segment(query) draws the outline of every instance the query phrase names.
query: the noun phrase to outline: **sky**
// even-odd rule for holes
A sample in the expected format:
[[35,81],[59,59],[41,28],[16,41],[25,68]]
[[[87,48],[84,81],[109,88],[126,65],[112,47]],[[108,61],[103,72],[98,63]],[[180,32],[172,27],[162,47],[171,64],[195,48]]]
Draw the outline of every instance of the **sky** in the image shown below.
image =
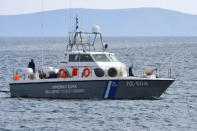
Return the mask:
[[190,14],[197,14],[197,0],[0,0],[0,15],[10,15],[25,14],[38,12],[43,11],[53,10],[69,8],[80,8],[99,9],[116,9],[135,8],[150,7],[168,9]]

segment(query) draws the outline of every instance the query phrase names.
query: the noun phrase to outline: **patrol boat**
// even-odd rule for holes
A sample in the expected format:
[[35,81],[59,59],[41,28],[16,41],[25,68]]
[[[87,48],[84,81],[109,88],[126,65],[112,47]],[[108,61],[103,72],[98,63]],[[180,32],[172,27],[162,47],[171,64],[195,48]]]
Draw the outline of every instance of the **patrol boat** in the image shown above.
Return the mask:
[[[145,73],[139,76],[128,76],[126,65],[118,60],[114,54],[106,51],[108,45],[103,42],[102,35],[98,26],[94,26],[91,33],[86,32],[78,31],[78,18],[76,18],[76,28],[73,32],[69,32],[69,39],[65,54],[64,55],[59,67],[58,68],[50,67],[44,67],[40,69],[34,74],[32,68],[19,68],[15,70],[14,79],[10,84],[11,97],[45,98],[66,99],[130,99],[157,98],[161,96],[166,90],[174,81],[174,79],[168,78],[158,78],[153,72],[157,69],[151,68],[145,71]],[[101,50],[97,50],[100,42],[100,46]]]

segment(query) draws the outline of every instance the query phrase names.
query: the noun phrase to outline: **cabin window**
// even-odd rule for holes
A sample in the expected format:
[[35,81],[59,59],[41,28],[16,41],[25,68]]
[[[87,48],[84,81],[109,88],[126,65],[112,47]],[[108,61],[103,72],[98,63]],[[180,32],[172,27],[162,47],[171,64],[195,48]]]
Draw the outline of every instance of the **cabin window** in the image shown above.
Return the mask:
[[70,54],[69,57],[69,62],[79,62],[79,55],[77,54]]
[[80,62],[93,62],[93,61],[92,57],[88,54],[81,54],[80,57]]
[[118,60],[115,56],[111,54],[107,54],[107,55],[111,62],[118,62]]
[[93,62],[93,61],[92,57],[88,54],[70,54],[69,57],[69,62]]
[[110,62],[110,61],[105,54],[93,54],[94,59],[99,62]]

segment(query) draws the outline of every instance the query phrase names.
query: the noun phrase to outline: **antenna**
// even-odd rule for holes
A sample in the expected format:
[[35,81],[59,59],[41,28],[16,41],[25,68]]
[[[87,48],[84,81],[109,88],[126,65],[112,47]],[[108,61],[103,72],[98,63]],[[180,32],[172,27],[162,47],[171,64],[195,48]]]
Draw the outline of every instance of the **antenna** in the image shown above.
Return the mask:
[[72,30],[72,28],[71,25],[72,27],[71,22],[72,16],[71,15],[72,11],[71,13],[71,3],[72,5],[71,0],[69,0],[69,9],[70,21],[69,25],[71,28],[71,32]]
[[[41,35],[43,39],[44,34],[44,30],[43,17],[43,0],[41,0]],[[42,59],[41,57],[42,65],[42,69],[43,67],[44,62],[43,55],[44,57],[43,50],[43,44],[42,47]]]

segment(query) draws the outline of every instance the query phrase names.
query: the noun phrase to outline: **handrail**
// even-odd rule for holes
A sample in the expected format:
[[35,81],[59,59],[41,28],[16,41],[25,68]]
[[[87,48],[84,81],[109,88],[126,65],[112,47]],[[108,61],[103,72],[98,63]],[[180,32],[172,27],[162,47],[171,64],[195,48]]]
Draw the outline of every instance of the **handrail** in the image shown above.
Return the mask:
[[[83,69],[88,67],[90,70],[90,77],[93,77],[94,69],[98,68],[102,68],[103,69],[105,73],[103,77],[108,77],[107,72],[108,69],[112,67],[113,66],[66,66],[65,69],[67,68],[68,69],[69,67],[69,72],[71,77],[75,77],[71,75],[73,70],[71,69],[75,68],[82,69],[82,70],[78,70],[76,78],[77,77],[82,77],[83,70]],[[172,71],[170,67],[167,71],[167,72],[164,70],[157,69],[157,71],[153,72],[153,76],[154,74],[156,78],[160,78],[162,77],[166,78],[165,74],[167,74],[167,78],[172,78]],[[139,70],[134,70],[133,72],[135,77],[140,77],[145,76],[144,69],[137,69]],[[123,77],[123,71],[124,73],[123,66],[124,65],[120,65],[118,68],[118,73],[120,74],[116,77]],[[13,77],[16,74],[16,70],[21,68],[15,68],[13,71]],[[42,70],[42,67],[37,67],[36,70],[37,73],[40,70]],[[20,79],[24,79],[25,75],[23,74],[22,74],[19,76],[23,78]],[[128,77],[128,69],[126,69],[127,75]],[[161,77],[161,73],[165,75],[163,75]]]

